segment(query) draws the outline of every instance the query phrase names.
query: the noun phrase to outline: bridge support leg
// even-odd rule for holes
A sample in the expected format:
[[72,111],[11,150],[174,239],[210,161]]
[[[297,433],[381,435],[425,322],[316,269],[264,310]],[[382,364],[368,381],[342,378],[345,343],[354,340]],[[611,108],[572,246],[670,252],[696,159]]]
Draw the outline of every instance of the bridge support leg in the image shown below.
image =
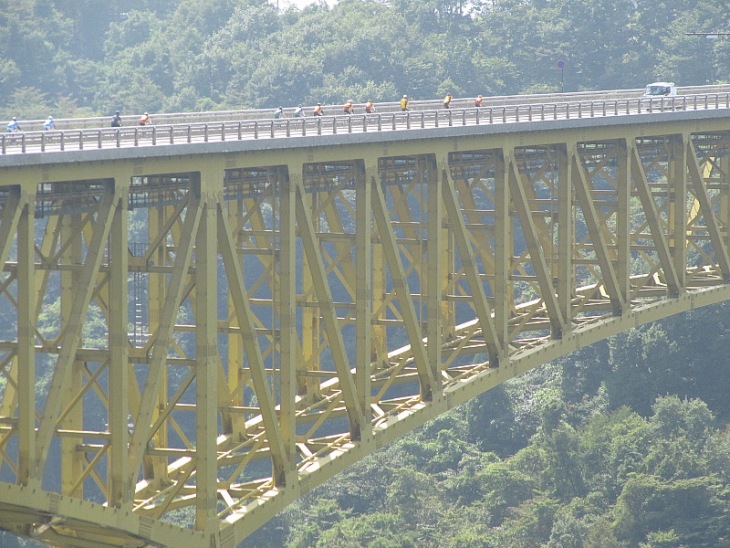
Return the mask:
[[[631,265],[630,245],[631,241],[630,205],[631,195],[631,178],[629,156],[629,148],[625,139],[620,139],[615,145],[617,159],[616,176],[617,219],[616,226],[617,263],[616,267],[620,293],[622,302],[630,304],[631,296],[631,283],[630,279]],[[614,309],[614,315],[620,315],[624,311]]]
[[[511,214],[510,216],[511,201],[504,154],[502,150],[495,150],[494,155],[495,235],[494,298],[494,313],[495,327],[500,349],[505,349],[511,343],[508,323],[514,301],[513,296],[513,287],[511,283],[513,247],[514,238]],[[506,349],[505,356],[500,358],[500,366],[507,366]]]
[[667,228],[669,233],[669,246],[678,279],[678,295],[683,294],[686,288],[686,265],[687,249],[685,244],[687,225],[687,176],[686,137],[681,134],[669,136],[669,160],[667,181],[669,193]]
[[[76,452],[80,439],[73,437],[64,437],[61,441],[61,491],[63,495],[79,498],[83,498],[83,484],[77,484],[76,479],[83,475],[82,462],[85,456]],[[61,239],[65,247],[60,259],[63,264],[72,265],[83,264],[82,241],[82,232],[83,228],[81,214],[64,215],[61,219]],[[83,431],[83,399],[74,405],[72,399],[76,392],[83,384],[83,373],[84,363],[74,359],[70,364],[70,385],[74,391],[65,393],[63,406],[69,409],[59,426],[69,431]],[[74,302],[80,296],[79,272],[74,270],[61,271],[61,332],[73,329],[73,322],[81,320],[72,317]]]
[[[217,208],[215,202],[209,194],[204,194],[204,199],[201,204],[202,210],[196,241],[196,262],[195,266],[196,348],[195,372],[196,384],[196,501],[195,528],[199,530],[217,529],[218,523],[216,518],[217,498],[217,418],[218,404],[217,379],[219,364],[217,337],[217,261],[218,255],[216,242]],[[206,186],[212,186],[214,181],[205,180]]]
[[558,162],[558,216],[557,289],[559,307],[565,321],[564,335],[568,335],[571,330],[572,301],[574,289],[574,280],[572,260],[574,232],[573,207],[572,162],[568,155],[567,147],[561,145],[557,148]]
[[109,337],[111,354],[109,365],[109,427],[111,442],[108,459],[109,494],[107,503],[111,506],[119,507],[131,502],[131,493],[126,487],[126,480],[128,473],[127,452],[126,448],[129,440],[128,426],[129,368],[129,339],[127,331],[128,313],[128,282],[127,278],[129,253],[128,249],[128,197],[126,191],[120,192],[121,188],[127,189],[125,185],[115,185],[117,192],[113,223],[110,234],[109,303]]
[[[373,312],[371,334],[371,360],[377,362],[378,366],[387,362],[387,343],[386,330],[383,324],[378,321],[385,318],[386,270],[383,243],[376,239],[372,246],[372,276],[371,281],[372,287],[371,306]],[[363,205],[370,211],[371,219],[374,200],[375,185],[381,185],[381,179],[377,159],[366,162],[365,171],[366,183],[369,187],[367,193],[363,193],[367,200]],[[372,235],[374,227],[370,222],[367,226]]]
[[372,313],[373,291],[372,265],[373,261],[372,247],[372,186],[368,180],[368,172],[363,161],[359,160],[354,163],[356,200],[356,228],[355,233],[356,263],[355,268],[356,282],[355,316],[356,328],[356,369],[355,382],[361,408],[366,418],[362,425],[361,440],[369,439],[372,427],[371,413],[371,373],[373,333]]
[[278,179],[280,186],[280,239],[279,262],[279,286],[273,290],[274,300],[278,294],[278,308],[280,323],[280,381],[279,386],[281,431],[287,463],[296,463],[296,442],[295,401],[297,386],[297,353],[296,349],[297,335],[296,300],[295,290],[296,286],[296,200],[297,184],[301,179],[301,173],[290,173],[284,168],[279,168]]
[[426,332],[428,344],[427,348],[428,360],[432,370],[432,374],[435,379],[439,379],[442,360],[441,353],[443,334],[442,296],[444,289],[444,273],[449,271],[449,253],[444,242],[442,185],[450,183],[445,177],[448,169],[448,161],[440,161],[438,167],[435,157],[429,155],[426,160],[427,168],[427,183],[424,188],[427,193],[427,240],[425,244],[426,261],[427,267],[425,271],[427,299],[426,307],[427,313],[427,321]]
[[26,196],[28,200],[21,200],[20,206],[22,210],[18,224],[18,251],[18,355],[17,359],[18,405],[18,434],[19,442],[17,483],[24,485],[30,485],[32,472],[31,467],[36,461],[35,429],[36,423],[36,371],[35,340],[36,306],[34,228],[33,196]]

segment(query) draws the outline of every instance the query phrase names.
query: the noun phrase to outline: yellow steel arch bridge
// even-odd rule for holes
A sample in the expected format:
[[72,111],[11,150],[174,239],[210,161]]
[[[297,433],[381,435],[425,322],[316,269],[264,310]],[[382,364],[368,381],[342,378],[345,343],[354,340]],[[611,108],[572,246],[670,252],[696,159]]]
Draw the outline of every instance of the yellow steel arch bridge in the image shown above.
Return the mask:
[[425,104],[410,111],[318,119],[176,121],[145,128],[73,128],[2,136],[0,148],[0,528],[62,546],[235,546],[291,502],[355,462],[434,417],[515,376],[576,349],[647,322],[730,298],[730,97],[726,91],[650,100],[615,95],[588,100],[563,96],[550,102],[436,110]]

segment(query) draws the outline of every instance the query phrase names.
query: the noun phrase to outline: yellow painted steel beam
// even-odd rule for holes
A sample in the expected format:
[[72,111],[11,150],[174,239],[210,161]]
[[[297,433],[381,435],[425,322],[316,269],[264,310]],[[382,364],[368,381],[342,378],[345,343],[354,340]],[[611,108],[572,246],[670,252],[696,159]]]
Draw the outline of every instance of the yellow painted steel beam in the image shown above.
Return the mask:
[[[356,161],[354,165],[354,175],[356,204],[355,218],[356,233],[355,250],[356,262],[354,271],[355,285],[355,387],[361,410],[369,417],[372,412],[370,367],[375,354],[372,347],[373,337],[373,257],[372,244],[373,224],[371,207],[373,190],[367,176],[367,170],[363,161]],[[361,439],[370,440],[372,431],[372,423],[369,419],[361,425]]]
[[17,366],[15,379],[17,384],[17,409],[18,417],[17,424],[18,446],[17,465],[17,483],[24,486],[33,483],[32,479],[33,467],[37,461],[36,426],[36,354],[35,350],[36,312],[34,237],[33,212],[33,195],[26,194],[26,199],[17,204],[22,208],[18,224],[17,243],[18,251],[17,304],[18,326]]
[[214,531],[218,530],[217,515],[218,484],[217,461],[218,374],[219,360],[217,334],[217,298],[218,294],[217,271],[217,253],[216,237],[218,209],[214,196],[207,194],[202,204],[202,208],[196,240],[195,282],[196,290],[196,364],[195,368],[196,394],[196,451],[195,478],[196,482],[195,529],[203,531]]
[[[293,170],[280,178],[282,187],[280,193],[281,208],[280,213],[279,278],[279,286],[274,290],[276,278],[272,278],[272,299],[275,303],[278,294],[278,307],[280,326],[279,403],[279,418],[287,464],[293,465],[296,460],[297,444],[296,417],[297,375],[298,367],[297,360],[296,291],[297,268],[296,255],[296,214],[297,188],[300,183],[301,173],[297,170]],[[272,363],[272,370],[277,366]]]
[[[494,298],[495,302],[494,311],[496,336],[500,343],[500,348],[507,348],[511,341],[509,322],[513,309],[514,289],[511,279],[512,271],[512,257],[514,253],[514,231],[511,214],[511,197],[504,151],[498,150],[495,154],[494,178],[495,194],[495,252],[494,269],[495,285]],[[500,367],[506,366],[509,356],[500,357]]]
[[675,271],[678,276],[679,287],[683,289],[686,285],[686,261],[687,247],[684,243],[682,235],[686,230],[688,213],[686,204],[687,190],[687,159],[686,154],[688,137],[684,134],[669,137],[669,162],[667,179],[668,191],[668,215],[667,224],[669,232],[670,250],[674,261]]
[[572,265],[574,234],[575,230],[573,216],[573,199],[574,195],[573,186],[573,169],[575,158],[575,152],[573,148],[568,154],[568,146],[557,146],[558,178],[559,182],[558,189],[558,230],[557,234],[558,244],[556,272],[557,276],[557,285],[558,305],[565,322],[564,330],[572,331],[572,319],[573,313],[571,305],[573,301],[575,281]]
[[[426,311],[426,347],[428,360],[433,378],[438,380],[441,376],[442,360],[442,348],[444,337],[443,323],[448,320],[448,315],[442,313],[444,273],[450,271],[451,255],[448,251],[443,227],[444,221],[442,187],[449,184],[447,176],[448,165],[446,159],[441,160],[437,166],[436,157],[428,156],[424,161],[427,174],[421,174],[426,184],[427,197],[425,207],[422,206],[421,215],[425,210],[427,215],[426,226],[427,241],[421,251],[421,265],[426,264],[425,272],[421,272],[421,285],[426,295],[425,303]],[[426,257],[425,264],[423,258],[424,252]]]
[[128,420],[129,410],[129,362],[128,309],[118,303],[128,303],[128,283],[127,274],[129,266],[128,235],[128,217],[126,185],[121,184],[116,187],[124,190],[118,192],[119,201],[115,201],[114,217],[109,237],[109,338],[110,354],[108,378],[109,391],[109,420],[110,442],[108,458],[108,504],[113,507],[129,508],[131,501],[131,494],[126,487],[129,474],[127,445],[129,440]]

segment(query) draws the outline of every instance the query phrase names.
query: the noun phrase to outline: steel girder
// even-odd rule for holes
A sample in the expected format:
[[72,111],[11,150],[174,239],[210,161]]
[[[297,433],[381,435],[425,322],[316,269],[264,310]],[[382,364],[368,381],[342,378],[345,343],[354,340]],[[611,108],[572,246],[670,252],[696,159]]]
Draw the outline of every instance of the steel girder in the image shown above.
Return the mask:
[[290,503],[345,468],[439,414],[531,368],[632,327],[729,298],[730,127],[721,119],[700,130],[687,121],[658,126],[654,136],[645,125],[422,141],[293,151],[284,163],[273,154],[236,154],[7,169],[0,176],[0,315],[0,527],[62,546],[234,546]]

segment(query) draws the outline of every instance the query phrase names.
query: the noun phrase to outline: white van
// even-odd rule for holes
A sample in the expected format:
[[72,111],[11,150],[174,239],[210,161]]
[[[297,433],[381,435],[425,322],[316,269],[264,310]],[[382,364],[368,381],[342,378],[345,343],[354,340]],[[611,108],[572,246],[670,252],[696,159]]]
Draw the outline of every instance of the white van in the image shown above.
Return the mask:
[[671,82],[656,82],[646,86],[643,96],[648,97],[677,96],[677,89],[675,83]]

